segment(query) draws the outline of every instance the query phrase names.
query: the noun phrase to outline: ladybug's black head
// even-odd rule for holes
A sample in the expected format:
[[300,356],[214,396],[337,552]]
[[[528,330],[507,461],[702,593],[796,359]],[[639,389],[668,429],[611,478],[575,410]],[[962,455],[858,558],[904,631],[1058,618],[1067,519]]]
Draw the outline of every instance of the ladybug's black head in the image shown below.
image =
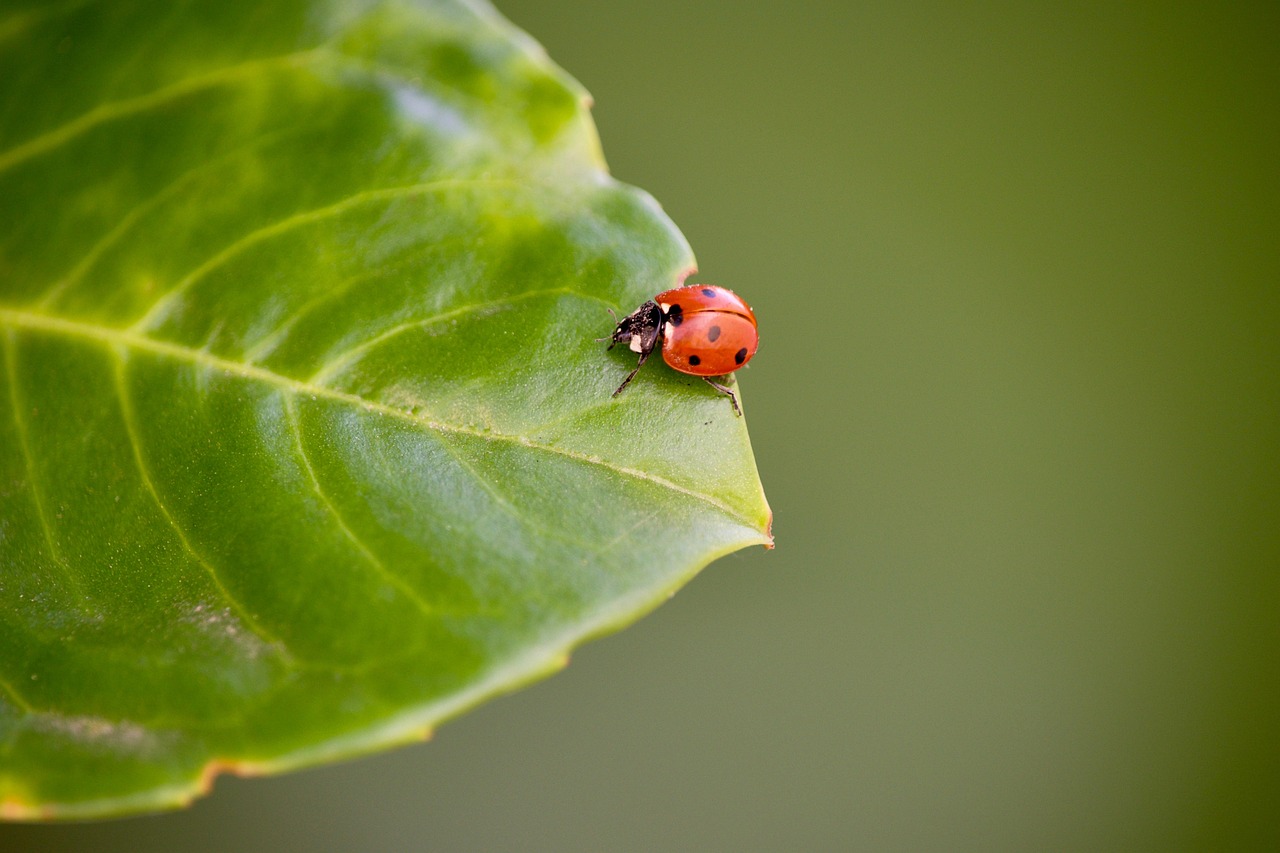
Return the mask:
[[646,355],[654,350],[661,330],[662,316],[659,306],[654,301],[647,301],[634,312],[621,320],[615,328],[609,349],[619,342],[626,343],[629,349],[642,355]]

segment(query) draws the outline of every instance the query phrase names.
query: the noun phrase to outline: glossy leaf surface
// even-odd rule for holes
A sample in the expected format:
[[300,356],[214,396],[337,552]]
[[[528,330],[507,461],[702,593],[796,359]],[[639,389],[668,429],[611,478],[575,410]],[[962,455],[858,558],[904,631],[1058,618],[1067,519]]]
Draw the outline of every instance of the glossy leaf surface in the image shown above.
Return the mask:
[[573,644],[639,617],[716,556],[768,540],[769,518],[742,421],[705,384],[652,363],[620,398],[610,396],[635,357],[593,341],[613,328],[606,308],[627,312],[692,269],[689,247],[650,198],[607,177],[582,89],[490,8],[477,2],[104,2],[0,2],[0,670],[0,813],[11,818],[99,816],[188,802],[219,771],[272,772],[424,737],[437,721],[562,666]]

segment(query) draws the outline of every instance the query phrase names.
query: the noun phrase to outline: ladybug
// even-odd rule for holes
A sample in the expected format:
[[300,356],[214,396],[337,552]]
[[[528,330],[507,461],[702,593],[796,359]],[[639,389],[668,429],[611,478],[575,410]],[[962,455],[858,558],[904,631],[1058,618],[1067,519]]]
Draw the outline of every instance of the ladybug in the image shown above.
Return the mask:
[[696,284],[663,291],[617,323],[608,350],[621,341],[639,355],[639,362],[614,393],[614,397],[623,391],[660,342],[663,358],[669,366],[680,372],[700,377],[718,391],[729,397],[735,413],[742,416],[734,391],[713,381],[711,377],[727,375],[744,366],[754,355],[758,347],[757,321],[751,308],[731,290],[712,285]]

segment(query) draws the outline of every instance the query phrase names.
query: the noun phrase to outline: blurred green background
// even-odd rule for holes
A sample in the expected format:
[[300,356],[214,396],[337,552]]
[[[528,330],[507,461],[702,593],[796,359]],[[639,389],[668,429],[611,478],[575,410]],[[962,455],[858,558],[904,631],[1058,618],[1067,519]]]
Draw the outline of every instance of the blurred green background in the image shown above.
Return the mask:
[[761,353],[740,378],[759,467],[776,517],[777,550],[744,552],[714,564],[675,599],[631,629],[580,650],[567,672],[443,727],[432,744],[271,780],[220,779],[213,796],[183,813],[93,825],[0,827],[0,850],[1116,850],[1280,850],[1280,8],[1273,3],[1093,5],[806,2],[613,2],[504,0],[498,6],[593,92],[606,154],[617,177],[653,191],[695,246],[705,279],[743,292],[761,318]]

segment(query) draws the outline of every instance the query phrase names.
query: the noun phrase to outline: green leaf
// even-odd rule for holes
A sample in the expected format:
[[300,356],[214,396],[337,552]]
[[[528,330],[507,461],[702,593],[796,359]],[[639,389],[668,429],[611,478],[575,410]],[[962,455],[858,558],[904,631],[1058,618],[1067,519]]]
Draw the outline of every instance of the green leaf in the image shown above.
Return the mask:
[[147,3],[33,0],[0,4],[0,712],[0,815],[11,818],[86,817],[162,808],[191,800],[217,772],[269,773],[424,738],[438,721],[562,667],[575,643],[625,625],[661,601],[713,558],[750,544],[770,544],[769,519],[744,427],[722,395],[654,361],[620,397],[610,397],[635,355],[593,341],[613,329],[607,308],[625,312],[683,277],[694,263],[685,241],[650,198],[607,177],[582,89],[486,4],[453,0]]

